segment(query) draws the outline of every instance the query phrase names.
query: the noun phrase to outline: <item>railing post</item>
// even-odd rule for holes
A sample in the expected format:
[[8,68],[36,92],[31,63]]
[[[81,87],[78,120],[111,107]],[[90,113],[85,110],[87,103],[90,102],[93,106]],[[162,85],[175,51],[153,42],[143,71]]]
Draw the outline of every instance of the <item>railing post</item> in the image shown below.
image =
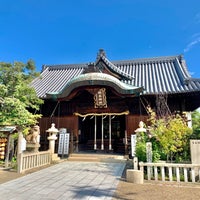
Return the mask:
[[151,170],[152,172],[151,168],[153,168],[151,166],[147,166],[147,172],[148,180],[151,180]]
[[172,182],[173,180],[172,171],[172,167],[170,167],[172,166],[168,167],[169,175],[169,181]]
[[140,162],[139,164],[140,170],[144,172],[144,167],[143,162]]
[[26,171],[27,170],[37,167],[52,163],[51,162],[51,152],[49,151],[45,151],[47,152],[41,152],[26,154],[20,153],[18,156],[18,173],[22,173]]
[[184,182],[188,182],[188,178],[187,169],[188,168],[184,167]]
[[180,182],[180,172],[179,167],[176,167],[176,174],[177,182]]
[[162,181],[165,181],[165,171],[164,166],[161,166],[161,173]]
[[154,167],[154,172],[155,180],[158,181],[158,173],[157,166]]
[[195,171],[193,166],[191,169],[191,176],[193,177],[191,177],[193,184],[195,181]]
[[199,180],[200,182],[200,167],[198,170]]
[[[150,180],[152,179],[152,176],[157,182],[158,178],[158,167],[160,167],[161,175],[161,179],[162,181],[166,181],[165,172],[165,168],[168,168],[169,180],[171,183],[173,180],[173,175],[175,174],[177,182],[183,181],[181,178],[181,175],[184,175],[184,183],[185,182],[193,181],[191,182],[195,183],[196,181],[196,174],[200,180],[200,164],[185,164],[173,163],[175,164],[167,163],[146,163],[140,162],[139,164],[140,169],[144,174],[144,168],[145,166],[145,170],[147,166],[147,179]],[[189,180],[188,173],[188,169],[191,169],[190,174],[190,178]],[[154,173],[151,172],[153,171]],[[146,173],[146,169],[145,171]]]

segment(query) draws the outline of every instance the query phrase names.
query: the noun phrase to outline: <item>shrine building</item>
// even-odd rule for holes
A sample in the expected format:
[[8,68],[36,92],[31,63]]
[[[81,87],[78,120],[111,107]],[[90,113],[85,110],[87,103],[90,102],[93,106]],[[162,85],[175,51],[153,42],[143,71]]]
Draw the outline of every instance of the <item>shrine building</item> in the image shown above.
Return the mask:
[[110,152],[122,154],[127,154],[127,147],[130,137],[138,127],[139,121],[147,122],[148,115],[146,109],[148,105],[155,109],[158,115],[164,115],[167,113],[181,112],[188,113],[197,109],[200,105],[200,79],[192,78],[189,74],[185,60],[181,55],[130,60],[110,61],[107,57],[103,49],[98,52],[95,62],[79,64],[49,65],[44,65],[40,76],[33,81],[32,85],[35,89],[38,97],[44,100],[44,104],[41,107],[40,112],[43,116],[39,121],[41,136],[41,150],[48,150],[48,143],[46,130],[51,126],[51,123],[55,123],[56,128],[66,128],[70,135],[70,139],[71,143],[70,152],[97,152]]

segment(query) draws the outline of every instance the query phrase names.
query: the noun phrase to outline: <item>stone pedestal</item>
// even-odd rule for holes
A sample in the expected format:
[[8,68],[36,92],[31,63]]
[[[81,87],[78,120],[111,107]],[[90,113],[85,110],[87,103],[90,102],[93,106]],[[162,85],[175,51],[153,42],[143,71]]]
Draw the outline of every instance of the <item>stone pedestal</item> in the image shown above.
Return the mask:
[[52,162],[53,160],[55,162],[60,160],[60,156],[59,158],[58,154],[52,153],[54,154],[51,154],[52,158]]
[[142,171],[138,170],[136,170],[128,169],[126,172],[126,178],[127,182],[129,182],[139,184],[143,184],[144,180],[144,176]]
[[39,152],[39,150],[40,144],[38,143],[35,144],[31,143],[27,143],[26,146],[26,150],[29,152]]

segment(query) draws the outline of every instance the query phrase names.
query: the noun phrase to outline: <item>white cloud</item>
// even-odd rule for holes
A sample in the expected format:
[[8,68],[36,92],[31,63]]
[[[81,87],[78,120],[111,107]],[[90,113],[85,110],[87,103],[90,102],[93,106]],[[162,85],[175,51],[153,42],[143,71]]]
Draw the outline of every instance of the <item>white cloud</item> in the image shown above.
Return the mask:
[[[192,48],[200,43],[200,32],[198,33],[193,34],[191,38],[191,42],[187,44],[188,45],[184,48],[184,52],[189,52]],[[196,24],[200,24],[200,12],[196,13],[196,14],[194,19]]]
[[193,40],[188,44],[184,50],[184,52],[188,52],[189,51],[196,45],[200,43],[200,33],[196,34],[195,33],[195,38],[193,35]]

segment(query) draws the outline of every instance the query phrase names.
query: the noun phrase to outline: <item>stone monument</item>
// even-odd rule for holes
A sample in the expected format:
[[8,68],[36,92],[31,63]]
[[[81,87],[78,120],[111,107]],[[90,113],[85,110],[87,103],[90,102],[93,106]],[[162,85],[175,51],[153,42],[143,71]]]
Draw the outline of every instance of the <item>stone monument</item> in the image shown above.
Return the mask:
[[191,156],[191,160],[192,164],[200,164],[200,140],[190,140],[190,146]]

